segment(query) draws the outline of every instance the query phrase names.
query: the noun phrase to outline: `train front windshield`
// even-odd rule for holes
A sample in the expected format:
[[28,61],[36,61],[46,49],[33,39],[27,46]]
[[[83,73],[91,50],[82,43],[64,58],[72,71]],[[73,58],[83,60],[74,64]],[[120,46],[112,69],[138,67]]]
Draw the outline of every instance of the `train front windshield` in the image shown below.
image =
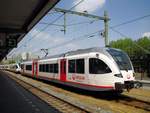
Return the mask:
[[122,51],[120,51],[113,49],[109,49],[107,50],[116,62],[117,63],[119,68],[121,69],[119,70],[132,70],[132,67],[131,62],[127,54]]

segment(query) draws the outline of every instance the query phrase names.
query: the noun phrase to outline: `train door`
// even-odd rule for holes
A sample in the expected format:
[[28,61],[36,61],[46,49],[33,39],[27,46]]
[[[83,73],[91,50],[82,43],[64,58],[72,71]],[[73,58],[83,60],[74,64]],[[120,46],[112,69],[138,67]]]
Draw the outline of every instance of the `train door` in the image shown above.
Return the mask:
[[64,82],[66,81],[66,59],[61,59],[60,62],[60,80]]
[[33,69],[32,68],[32,73],[33,77],[36,77],[38,74],[38,62],[37,61],[33,61],[32,67]]

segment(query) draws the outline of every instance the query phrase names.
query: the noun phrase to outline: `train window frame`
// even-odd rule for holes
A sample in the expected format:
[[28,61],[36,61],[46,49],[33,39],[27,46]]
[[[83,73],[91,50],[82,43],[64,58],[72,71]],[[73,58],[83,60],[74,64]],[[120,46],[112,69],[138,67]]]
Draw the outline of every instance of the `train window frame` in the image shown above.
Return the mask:
[[[83,74],[85,73],[85,59],[83,58],[79,58],[81,59],[72,59],[68,61],[68,73],[72,73]],[[82,61],[83,64],[80,65],[80,61]],[[82,66],[81,67],[81,65],[82,65]]]
[[44,72],[44,64],[40,64],[39,68],[39,72]]
[[85,72],[85,60],[83,59],[76,59],[76,73],[80,74],[84,74]]
[[33,65],[30,64],[26,65],[26,69],[27,71],[31,71],[32,70],[32,66]]
[[52,73],[58,73],[59,71],[59,67],[58,63],[54,63],[56,64],[39,64],[39,72],[43,72]]
[[[109,66],[103,60],[97,58],[89,58],[89,72],[90,74],[107,74],[107,73],[111,73],[112,71]],[[97,61],[97,63],[99,63],[99,64],[94,64],[95,62],[94,63],[91,61],[94,60]],[[98,65],[98,67],[96,68],[95,65]],[[103,69],[105,69],[104,71]],[[92,64],[93,63],[93,64]],[[104,67],[105,66],[105,67]],[[93,68],[94,67],[94,68]],[[103,68],[103,69],[102,68]],[[97,69],[97,70],[96,70]]]
[[53,65],[53,73],[58,73],[59,72],[58,63],[54,64]]
[[45,65],[46,69],[45,72],[49,72],[49,64],[45,64],[46,66]]
[[76,71],[75,72],[76,68],[75,70],[76,65],[75,67],[76,63],[75,59],[71,60],[69,60],[68,63],[68,73],[75,73]]
[[50,71],[48,72],[53,73],[54,71],[54,65],[52,64],[51,63],[49,68],[51,69],[49,69]]
[[46,72],[46,64],[43,64],[43,72]]
[[120,70],[132,70],[133,69],[129,56],[128,56],[126,52],[125,54],[125,52],[113,49],[108,49],[107,51],[113,58],[117,64]]
[[39,72],[42,72],[42,64],[39,64]]
[[22,64],[20,65],[21,69],[24,69],[24,64]]

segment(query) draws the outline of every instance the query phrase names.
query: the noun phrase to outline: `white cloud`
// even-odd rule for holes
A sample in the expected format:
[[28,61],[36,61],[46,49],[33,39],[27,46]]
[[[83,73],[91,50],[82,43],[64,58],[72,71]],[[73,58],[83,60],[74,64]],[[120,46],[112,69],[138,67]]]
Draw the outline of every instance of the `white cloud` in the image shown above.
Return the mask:
[[29,35],[32,37],[36,35],[39,31],[37,29],[33,29],[31,30]]
[[32,42],[36,43],[40,43],[40,44],[44,42],[47,43],[47,41],[50,41],[52,43],[58,42],[59,41],[59,37],[55,37],[51,36],[51,34],[47,32],[43,31],[41,33],[38,29],[34,29],[30,34],[29,38],[30,37],[31,39],[31,37],[35,39],[31,40],[32,41],[31,44]]
[[[76,11],[80,11],[81,12],[85,11],[85,10],[89,12],[93,12],[97,10],[97,9],[102,7],[105,3],[106,0],[84,0],[84,2],[83,2],[76,7],[75,8]],[[73,5],[77,4],[80,0],[75,0],[75,2],[73,2]]]
[[150,32],[146,32],[144,33],[143,33],[142,37],[150,37]]
[[71,43],[70,43],[66,45],[66,48],[72,49],[76,49],[81,46]]

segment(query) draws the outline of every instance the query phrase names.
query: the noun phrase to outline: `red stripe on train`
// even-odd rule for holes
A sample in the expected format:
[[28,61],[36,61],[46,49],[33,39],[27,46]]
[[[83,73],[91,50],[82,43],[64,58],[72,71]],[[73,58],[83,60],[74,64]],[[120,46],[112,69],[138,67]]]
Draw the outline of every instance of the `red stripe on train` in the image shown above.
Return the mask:
[[95,85],[87,84],[80,83],[71,81],[65,81],[67,82],[77,84],[85,86],[93,87],[100,88],[113,88],[113,86],[99,86]]
[[[69,82],[68,83],[76,84],[89,87],[101,88],[105,88],[110,89],[108,88],[113,89],[115,87],[111,86],[100,86],[88,84],[78,83],[79,82],[67,81],[69,80],[66,81],[63,83],[67,82],[65,83]],[[45,78],[46,79],[50,79],[60,81],[59,79],[51,78],[52,77],[48,77],[38,76],[44,79]]]

